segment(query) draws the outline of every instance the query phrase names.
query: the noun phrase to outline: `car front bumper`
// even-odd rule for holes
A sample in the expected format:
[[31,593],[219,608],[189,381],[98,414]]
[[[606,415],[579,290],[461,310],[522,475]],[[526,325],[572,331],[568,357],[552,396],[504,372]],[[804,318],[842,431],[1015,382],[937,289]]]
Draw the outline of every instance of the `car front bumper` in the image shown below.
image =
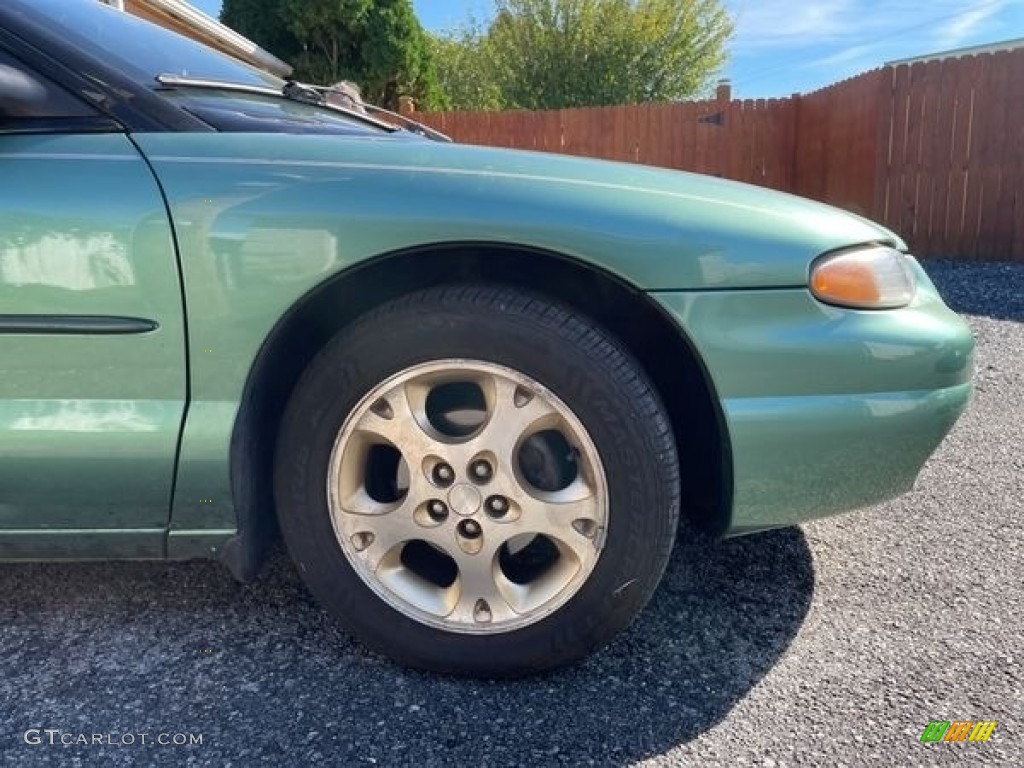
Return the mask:
[[732,505],[724,533],[734,535],[793,524],[881,502],[910,489],[922,466],[962,413],[970,396],[974,342],[968,325],[946,306],[917,262],[918,291],[911,305],[900,310],[870,311],[844,309],[819,303],[806,289],[783,289],[699,292],[659,292],[652,295],[687,334],[700,357],[720,402],[732,465]]

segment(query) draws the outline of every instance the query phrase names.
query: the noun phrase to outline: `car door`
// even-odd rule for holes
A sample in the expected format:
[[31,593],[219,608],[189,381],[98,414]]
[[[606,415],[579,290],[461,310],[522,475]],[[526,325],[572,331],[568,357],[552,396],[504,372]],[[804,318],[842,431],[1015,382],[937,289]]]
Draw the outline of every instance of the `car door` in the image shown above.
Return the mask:
[[163,555],[173,484],[176,452],[187,395],[183,300],[171,224],[155,177],[127,134],[76,96],[43,78],[0,46],[0,436],[0,557],[151,557]]

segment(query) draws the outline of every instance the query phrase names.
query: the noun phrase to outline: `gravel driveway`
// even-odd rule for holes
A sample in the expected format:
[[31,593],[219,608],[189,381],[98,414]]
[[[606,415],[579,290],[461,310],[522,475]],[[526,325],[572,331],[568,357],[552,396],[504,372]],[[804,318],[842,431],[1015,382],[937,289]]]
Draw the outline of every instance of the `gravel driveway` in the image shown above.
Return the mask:
[[[1024,764],[1024,694],[1022,690],[1024,578],[1024,267],[936,264],[928,266],[956,308],[969,314],[979,342],[976,398],[911,494],[884,506],[792,529],[726,542],[694,541],[679,546],[665,581],[648,610],[626,635],[581,667],[541,679],[502,685],[460,681],[403,671],[359,648],[315,607],[285,558],[277,556],[256,584],[241,587],[217,564],[25,564],[0,566],[0,760],[11,765],[171,764],[220,765],[511,765],[515,764],[792,765]],[[202,734],[201,746],[58,746],[24,744],[28,728],[58,728],[69,734]],[[930,719],[995,719],[1000,723],[986,744],[921,744],[917,739]]]

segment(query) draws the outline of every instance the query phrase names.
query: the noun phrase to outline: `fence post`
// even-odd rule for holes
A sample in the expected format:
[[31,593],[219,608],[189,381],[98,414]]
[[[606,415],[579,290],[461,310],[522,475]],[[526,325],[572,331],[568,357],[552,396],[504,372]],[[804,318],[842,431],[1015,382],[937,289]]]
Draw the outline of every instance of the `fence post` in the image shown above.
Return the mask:
[[718,80],[716,91],[716,98],[721,107],[731,101],[731,81],[727,78]]
[[399,99],[399,113],[406,116],[414,114],[416,111],[416,107],[415,100],[410,96],[401,96]]

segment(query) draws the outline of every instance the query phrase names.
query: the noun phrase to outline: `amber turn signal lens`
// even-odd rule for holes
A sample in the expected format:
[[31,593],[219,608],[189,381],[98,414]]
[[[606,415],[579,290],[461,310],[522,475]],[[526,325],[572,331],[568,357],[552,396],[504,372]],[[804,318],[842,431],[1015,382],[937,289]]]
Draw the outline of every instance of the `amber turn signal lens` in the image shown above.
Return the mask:
[[915,289],[915,281],[906,256],[897,250],[884,246],[871,246],[863,248],[836,253],[821,258],[811,266],[810,287],[813,295],[823,302],[851,308],[868,309],[888,309],[906,306],[912,300]]

